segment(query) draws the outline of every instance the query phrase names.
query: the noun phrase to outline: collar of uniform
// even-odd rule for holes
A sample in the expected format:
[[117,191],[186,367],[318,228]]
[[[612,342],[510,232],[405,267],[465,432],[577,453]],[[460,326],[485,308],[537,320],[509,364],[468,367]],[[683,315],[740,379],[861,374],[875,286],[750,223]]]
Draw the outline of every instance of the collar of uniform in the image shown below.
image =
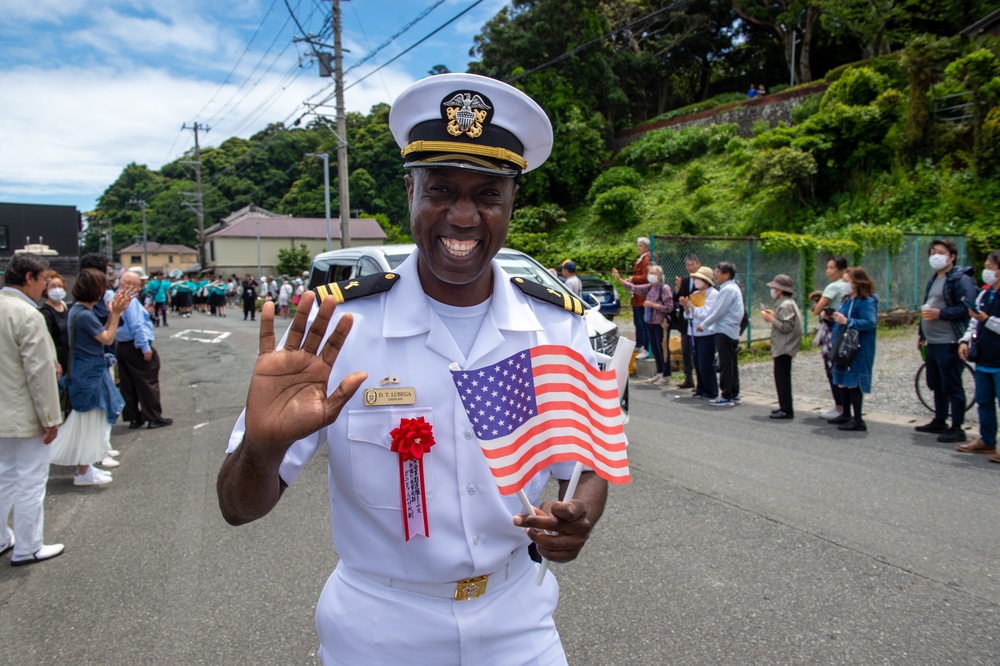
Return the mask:
[[[422,289],[417,269],[417,255],[419,251],[415,251],[395,270],[400,276],[400,283],[388,292],[385,304],[386,314],[383,318],[383,337],[389,338],[406,337],[430,332],[433,315],[428,298]],[[516,331],[537,331],[543,328],[535,316],[525,297],[509,283],[509,277],[494,259],[491,263],[494,285],[489,315],[497,329]]]
[[28,296],[18,289],[6,285],[2,287],[2,293],[9,297],[18,298],[38,309],[38,304],[30,299]]

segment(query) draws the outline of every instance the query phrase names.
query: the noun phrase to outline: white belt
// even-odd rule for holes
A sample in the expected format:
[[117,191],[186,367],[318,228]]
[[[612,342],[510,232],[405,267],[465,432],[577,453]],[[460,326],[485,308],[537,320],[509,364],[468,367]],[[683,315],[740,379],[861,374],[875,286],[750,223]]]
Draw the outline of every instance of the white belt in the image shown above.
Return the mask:
[[507,562],[501,567],[493,572],[453,582],[439,583],[423,583],[383,577],[348,568],[347,571],[364,576],[385,586],[425,595],[448,598],[458,601],[464,601],[482,596],[487,590],[488,583],[491,591],[495,591],[517,575],[531,567],[531,560],[526,547],[520,547],[513,552]]

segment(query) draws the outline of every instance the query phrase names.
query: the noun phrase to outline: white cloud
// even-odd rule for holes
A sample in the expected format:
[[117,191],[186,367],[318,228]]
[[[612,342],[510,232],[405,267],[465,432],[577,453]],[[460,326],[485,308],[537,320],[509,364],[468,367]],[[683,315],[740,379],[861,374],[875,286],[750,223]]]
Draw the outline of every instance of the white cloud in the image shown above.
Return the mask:
[[[133,161],[157,170],[164,162],[177,158],[193,141],[188,131],[177,141],[181,123],[194,121],[194,116],[220,87],[215,82],[176,77],[161,69],[139,69],[121,74],[108,68],[71,68],[52,70],[25,68],[0,72],[0,87],[11,100],[30,100],[29,104],[7,107],[0,119],[0,145],[4,146],[5,159],[0,162],[0,199],[17,201],[21,195],[78,194],[87,201],[85,207],[117,178],[124,166]],[[241,131],[240,136],[249,136],[270,123],[293,117],[300,103],[328,80],[316,77],[314,67],[277,92],[276,100]],[[382,78],[371,78],[347,92],[347,110],[367,113],[374,103],[390,101],[415,79],[411,75],[389,68],[381,72]],[[233,115],[233,123],[227,121],[203,138],[203,145],[217,145],[229,137],[224,130],[266,102],[266,95],[275,91],[280,76],[271,74],[251,92]],[[238,86],[230,85],[223,89],[220,99],[227,99]],[[326,110],[332,118],[333,108]]]

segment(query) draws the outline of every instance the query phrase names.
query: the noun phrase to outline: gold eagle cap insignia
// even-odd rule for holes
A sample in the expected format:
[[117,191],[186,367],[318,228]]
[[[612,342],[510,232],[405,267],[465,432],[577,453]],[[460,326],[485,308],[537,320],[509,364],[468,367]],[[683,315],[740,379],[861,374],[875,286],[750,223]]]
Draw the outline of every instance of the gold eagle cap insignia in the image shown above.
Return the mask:
[[458,137],[464,133],[474,140],[483,134],[483,123],[492,107],[487,104],[480,95],[461,91],[442,104],[445,108],[448,121],[447,130],[452,136]]

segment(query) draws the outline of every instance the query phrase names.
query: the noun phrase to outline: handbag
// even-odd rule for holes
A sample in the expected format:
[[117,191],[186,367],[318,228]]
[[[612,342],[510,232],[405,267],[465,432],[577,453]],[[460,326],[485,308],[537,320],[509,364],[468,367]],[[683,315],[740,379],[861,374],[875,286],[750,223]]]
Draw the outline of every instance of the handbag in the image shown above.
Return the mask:
[[[842,367],[849,367],[860,351],[861,346],[860,341],[860,333],[848,324],[840,333],[833,346],[832,360],[833,364]],[[848,314],[848,320],[853,309],[853,299]]]

